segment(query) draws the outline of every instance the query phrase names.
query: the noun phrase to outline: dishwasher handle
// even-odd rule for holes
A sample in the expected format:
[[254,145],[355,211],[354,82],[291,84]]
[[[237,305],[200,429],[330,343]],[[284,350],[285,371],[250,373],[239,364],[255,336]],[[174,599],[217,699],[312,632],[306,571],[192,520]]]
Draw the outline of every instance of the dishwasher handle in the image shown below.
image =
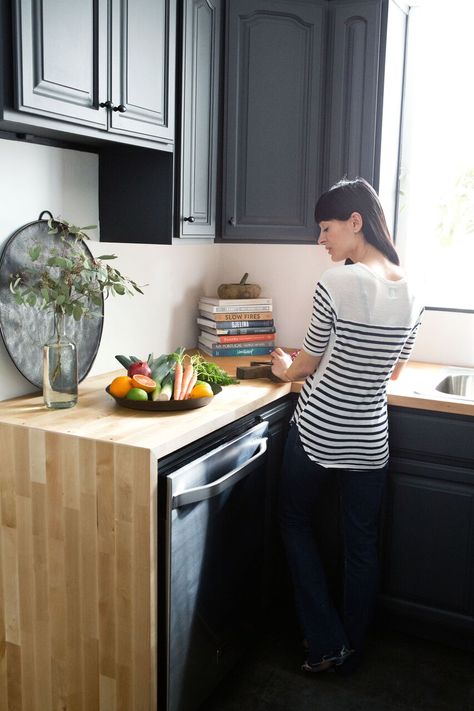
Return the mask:
[[172,509],[176,509],[183,506],[209,499],[220,494],[228,488],[234,485],[243,479],[249,474],[256,469],[259,464],[259,460],[265,453],[267,449],[267,443],[268,437],[256,439],[255,441],[259,446],[258,451],[249,459],[244,463],[213,482],[209,484],[188,489],[172,497]]

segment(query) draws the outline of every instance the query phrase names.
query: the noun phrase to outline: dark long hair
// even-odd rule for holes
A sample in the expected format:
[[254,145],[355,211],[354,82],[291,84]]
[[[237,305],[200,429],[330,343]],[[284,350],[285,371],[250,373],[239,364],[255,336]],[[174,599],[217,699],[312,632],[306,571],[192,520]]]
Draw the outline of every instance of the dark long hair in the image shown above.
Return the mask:
[[363,177],[352,180],[343,179],[334,185],[318,199],[315,208],[315,220],[317,224],[323,221],[338,220],[344,221],[350,218],[352,212],[357,212],[362,216],[363,224],[362,230],[366,240],[387,257],[392,263],[399,265],[400,261],[389,232],[383,210],[377,194],[372,186]]

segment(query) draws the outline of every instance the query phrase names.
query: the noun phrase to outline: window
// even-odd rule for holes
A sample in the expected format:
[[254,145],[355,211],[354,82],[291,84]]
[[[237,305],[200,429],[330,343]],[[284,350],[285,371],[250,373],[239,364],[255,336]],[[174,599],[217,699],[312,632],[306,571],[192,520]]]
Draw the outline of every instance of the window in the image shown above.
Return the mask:
[[398,202],[397,248],[408,273],[423,293],[426,306],[460,310],[474,310],[474,93],[472,88],[474,4],[471,0],[452,0],[448,3],[437,0],[425,0],[409,10]]

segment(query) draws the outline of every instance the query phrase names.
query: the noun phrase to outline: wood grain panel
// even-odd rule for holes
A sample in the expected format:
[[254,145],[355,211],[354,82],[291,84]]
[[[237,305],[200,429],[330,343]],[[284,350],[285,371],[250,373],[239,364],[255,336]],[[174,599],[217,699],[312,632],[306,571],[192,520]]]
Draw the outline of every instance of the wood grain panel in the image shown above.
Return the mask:
[[156,631],[150,628],[156,621],[155,550],[156,459],[149,450],[0,423],[0,445],[2,449],[0,468],[0,634],[0,709],[7,711],[45,711],[51,709],[66,711],[147,711],[156,708]]

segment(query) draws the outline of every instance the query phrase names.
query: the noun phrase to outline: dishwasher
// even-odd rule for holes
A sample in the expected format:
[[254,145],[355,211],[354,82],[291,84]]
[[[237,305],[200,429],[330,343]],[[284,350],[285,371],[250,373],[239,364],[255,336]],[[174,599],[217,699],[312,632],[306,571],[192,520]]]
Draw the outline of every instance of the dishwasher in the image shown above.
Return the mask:
[[257,629],[261,612],[264,535],[264,519],[268,422],[253,419],[242,424],[235,423],[191,446],[160,461],[158,467],[158,628],[159,632],[158,669],[159,711],[195,711],[247,649]]

